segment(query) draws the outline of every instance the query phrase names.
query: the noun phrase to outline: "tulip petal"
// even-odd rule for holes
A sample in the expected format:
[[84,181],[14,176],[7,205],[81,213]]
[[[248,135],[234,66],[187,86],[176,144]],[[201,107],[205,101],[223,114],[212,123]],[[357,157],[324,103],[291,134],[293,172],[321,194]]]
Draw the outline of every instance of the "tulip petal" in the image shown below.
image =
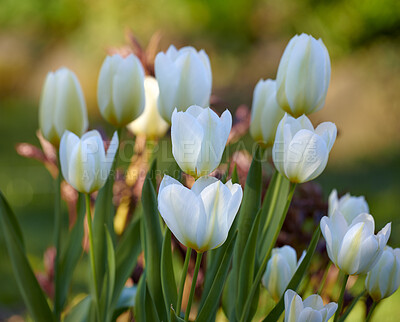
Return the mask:
[[313,309],[314,310],[320,310],[324,308],[323,300],[322,299],[319,295],[315,294],[312,294],[303,301],[304,308],[305,307],[309,307]]
[[319,124],[315,130],[315,133],[320,136],[324,139],[327,145],[328,151],[332,151],[331,150],[336,139],[337,133],[337,129],[335,124],[331,122],[324,122],[320,124]]
[[298,321],[317,322],[322,322],[322,316],[320,312],[318,311],[316,311],[309,307],[305,307],[301,312],[298,317]]
[[64,177],[68,180],[69,178],[69,166],[71,159],[73,149],[79,144],[79,137],[73,133],[69,131],[65,131],[65,132],[61,139],[60,146],[60,160],[62,173]]
[[285,308],[285,322],[294,322],[299,321],[297,318],[300,313],[303,309],[303,303],[301,298],[297,293],[290,289],[285,292],[284,298]]
[[196,180],[191,189],[196,195],[200,195],[201,192],[208,186],[218,181],[218,179],[214,177],[210,176],[203,176]]

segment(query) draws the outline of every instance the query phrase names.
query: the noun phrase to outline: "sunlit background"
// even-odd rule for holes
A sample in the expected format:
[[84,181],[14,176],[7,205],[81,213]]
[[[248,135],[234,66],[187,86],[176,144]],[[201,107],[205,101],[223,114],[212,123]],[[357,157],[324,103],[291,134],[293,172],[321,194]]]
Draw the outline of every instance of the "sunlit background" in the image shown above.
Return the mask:
[[[220,97],[232,111],[241,104],[251,105],[252,91],[259,78],[275,78],[280,58],[287,43],[294,34],[304,32],[323,39],[330,53],[332,64],[332,77],[325,108],[311,117],[314,122],[333,121],[338,126],[339,136],[332,152],[327,170],[317,180],[322,186],[326,197],[333,188],[356,195],[365,195],[379,230],[388,220],[393,222],[390,245],[400,247],[400,214],[398,206],[400,195],[400,0],[197,0],[184,1],[172,0],[141,0],[137,1],[75,0],[2,0],[0,12],[0,187],[8,199],[22,224],[30,259],[36,269],[43,269],[42,253],[51,244],[53,221],[52,215],[53,195],[52,179],[42,165],[35,161],[22,158],[15,151],[16,142],[28,142],[39,145],[35,133],[38,128],[38,105],[42,84],[48,71],[66,66],[76,73],[83,87],[89,111],[90,127],[105,127],[105,122],[100,118],[96,101],[96,88],[98,72],[108,49],[126,45],[126,33],[131,30],[145,48],[154,32],[161,32],[160,50],[166,50],[171,43],[179,47],[187,45],[205,49],[210,58],[213,72],[213,93]],[[3,239],[0,235],[0,320],[19,313],[23,306],[9,262]],[[399,302],[400,296],[399,291],[377,309],[376,316],[385,316],[385,321],[395,321],[400,314]],[[84,279],[86,275],[77,274],[76,279]]]

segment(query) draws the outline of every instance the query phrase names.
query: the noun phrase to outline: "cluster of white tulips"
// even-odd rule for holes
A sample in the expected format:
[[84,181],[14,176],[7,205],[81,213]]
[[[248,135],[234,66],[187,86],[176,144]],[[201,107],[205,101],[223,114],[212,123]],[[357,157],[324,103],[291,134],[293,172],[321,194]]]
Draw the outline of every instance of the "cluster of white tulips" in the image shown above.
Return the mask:
[[[116,130],[107,144],[97,130],[88,131],[88,119],[83,91],[74,73],[65,68],[49,73],[44,85],[40,105],[40,127],[42,135],[59,151],[60,168],[59,185],[62,177],[85,198],[90,260],[90,290],[84,299],[64,313],[72,273],[80,254],[84,223],[78,219],[67,240],[62,238],[60,190],[56,196],[55,225],[55,293],[52,310],[36,282],[16,274],[30,314],[38,321],[99,321],[112,321],[123,311],[133,310],[136,321],[214,321],[221,302],[224,314],[231,321],[251,321],[256,314],[261,283],[277,304],[264,321],[277,321],[285,310],[285,321],[327,321],[335,314],[335,321],[352,309],[342,313],[343,299],[348,276],[366,274],[365,287],[375,304],[397,291],[400,283],[400,250],[386,246],[391,232],[390,222],[376,235],[374,219],[364,198],[345,195],[339,199],[336,189],[330,195],[328,213],[321,220],[308,247],[299,258],[292,244],[274,248],[292,200],[296,185],[315,179],[324,171],[337,135],[336,125],[328,121],[314,127],[307,115],[321,109],[324,105],[330,80],[330,57],[323,42],[303,33],[291,39],[282,56],[275,80],[260,80],[254,90],[251,117],[250,134],[258,144],[243,190],[235,168],[219,179],[213,173],[220,165],[232,126],[232,113],[226,109],[220,116],[209,107],[212,84],[211,63],[205,51],[187,47],[178,50],[173,46],[155,57],[155,75],[146,75],[140,60],[133,54],[123,57],[117,54],[107,57],[100,69],[97,96],[100,113]],[[121,237],[117,236],[112,224],[115,213],[112,203],[114,178],[124,127],[135,135],[153,139],[163,138],[170,126],[173,159],[185,176],[165,174],[157,188],[156,161],[152,164],[143,185],[141,196],[142,205]],[[324,237],[329,258],[344,275],[341,292],[338,301],[325,304],[317,293],[304,299],[296,293],[313,257],[321,232]],[[267,148],[272,148],[272,158],[275,171],[262,202],[262,160],[259,154]],[[180,282],[175,281],[173,254],[178,242],[186,247],[186,252]],[[198,305],[192,307],[204,252],[206,257],[203,293]],[[137,285],[126,284],[143,251],[144,255],[144,270]],[[192,250],[197,252],[191,280],[188,271]],[[93,220],[91,213],[92,197],[96,198]],[[16,218],[8,220],[11,231]],[[10,245],[10,257],[17,256]],[[190,291],[184,292],[187,279]]]

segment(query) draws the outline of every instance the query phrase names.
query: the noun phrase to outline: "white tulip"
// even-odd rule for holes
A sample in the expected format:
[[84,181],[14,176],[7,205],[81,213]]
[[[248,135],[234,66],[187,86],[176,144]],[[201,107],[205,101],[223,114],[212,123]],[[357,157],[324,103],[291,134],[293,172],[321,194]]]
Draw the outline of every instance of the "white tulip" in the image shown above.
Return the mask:
[[159,89],[157,81],[154,77],[146,76],[144,81],[145,99],[145,107],[143,112],[137,119],[130,123],[127,127],[133,134],[138,135],[144,135],[149,138],[160,138],[164,136],[169,127],[169,125],[160,115],[158,111],[157,104],[159,93]]
[[262,283],[269,292],[275,301],[279,301],[286,289],[298,266],[302,261],[306,253],[304,251],[298,262],[297,259],[297,255],[295,249],[287,245],[280,248],[274,248],[272,251],[271,257],[268,262],[267,267],[262,279]]
[[284,52],[280,62],[277,74],[277,101],[283,110],[296,117],[317,111],[323,107],[329,86],[331,69],[329,54],[321,39],[317,40],[310,35],[302,34],[293,37],[288,44]]
[[326,166],[331,149],[336,139],[337,131],[335,124],[330,122],[321,123],[315,130],[309,119],[304,115],[296,119],[286,114],[278,124],[273,151],[273,161],[277,170],[292,182],[297,183],[301,183],[312,180],[320,175]]
[[321,220],[320,224],[321,230],[326,242],[326,246],[329,258],[336,266],[346,274],[351,275],[357,275],[366,273],[371,270],[379,259],[389,238],[391,230],[391,223],[389,223],[376,235],[374,235],[375,225],[373,217],[369,214],[365,213],[358,215],[349,225],[345,218],[337,209],[330,217],[324,216]]
[[391,247],[387,246],[384,250],[381,257],[376,264],[372,269],[367,275],[365,282],[365,287],[371,297],[377,302],[392,295],[399,287],[400,283],[400,248],[392,249]]
[[250,133],[254,140],[261,143],[266,146],[272,146],[274,142],[277,127],[285,112],[281,109],[276,100],[276,81],[269,79],[265,80],[260,80],[257,84],[254,90],[251,114]]
[[363,195],[358,197],[352,196],[348,193],[343,196],[339,199],[335,188],[330,194],[329,199],[328,216],[331,216],[335,210],[339,210],[346,220],[348,224],[352,224],[351,223],[355,217],[362,213],[369,213],[369,207]]
[[67,68],[62,68],[54,72],[48,73],[43,87],[40,103],[39,114],[39,123],[41,131],[44,137],[54,145],[58,147],[61,138],[64,132],[68,130],[78,135],[82,135],[87,130],[88,124],[88,119],[85,101],[81,87],[75,74]]
[[80,138],[74,134],[68,131],[65,132],[61,140],[60,147],[60,160],[62,173],[66,181],[78,191],[82,193],[90,193],[100,189],[105,183],[109,175],[119,143],[117,132],[115,132],[106,153],[102,139],[98,131],[94,130],[86,133]]
[[160,92],[158,108],[161,115],[167,122],[171,122],[171,117],[175,107],[179,111],[185,111],[189,106],[194,105],[205,107],[209,105],[212,85],[212,77],[210,61],[204,50],[197,51],[192,47],[184,47],[178,50],[171,45],[166,53],[162,52],[158,53],[155,60],[155,74],[160,88]]
[[98,80],[98,89],[97,94],[99,109],[104,119],[116,127],[121,127],[126,125],[138,117],[143,111],[145,103],[144,84],[144,71],[140,61],[137,57],[131,54],[124,58],[116,53],[115,55],[106,57],[101,68]]
[[204,108],[197,106],[191,106],[184,112],[179,112],[175,109],[172,116],[171,136],[173,156],[180,167],[183,171],[197,178],[210,173],[218,167],[232,126],[232,118],[231,114],[227,109],[220,117],[213,111],[209,108]]
[[165,175],[160,185],[158,199],[158,208],[160,213],[168,227],[179,241],[184,245],[194,249],[198,252],[202,252],[216,248],[224,243],[240,205],[243,193],[240,184],[232,184],[231,180],[225,184],[213,177],[205,176],[197,179],[190,190],[174,179]]
[[336,302],[331,302],[325,305],[323,304],[323,300],[319,295],[315,294],[311,295],[303,301],[301,297],[297,293],[292,290],[286,290],[284,299],[285,305],[285,322],[326,322],[333,316],[336,311],[338,306]]

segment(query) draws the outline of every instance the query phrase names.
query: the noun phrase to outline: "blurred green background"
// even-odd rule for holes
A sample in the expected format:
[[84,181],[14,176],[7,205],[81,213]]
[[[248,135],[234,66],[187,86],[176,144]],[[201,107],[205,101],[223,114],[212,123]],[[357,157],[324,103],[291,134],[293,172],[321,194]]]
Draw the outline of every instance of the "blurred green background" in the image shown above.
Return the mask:
[[[400,218],[397,206],[400,192],[400,0],[192,0],[188,1],[168,0],[111,1],[101,0],[2,0],[0,14],[0,134],[0,188],[5,194],[21,222],[32,263],[36,269],[43,270],[43,252],[52,242],[52,225],[53,183],[49,174],[38,162],[20,157],[15,153],[15,143],[22,142],[38,143],[36,138],[38,106],[42,83],[48,71],[65,65],[75,71],[82,84],[87,101],[91,128],[105,125],[100,118],[96,103],[96,86],[98,71],[108,49],[125,45],[125,31],[130,28],[145,47],[155,31],[162,31],[161,50],[165,50],[171,43],[177,46],[192,45],[199,49],[204,48],[210,56],[213,72],[213,92],[223,99],[232,111],[242,103],[251,105],[252,89],[260,78],[275,78],[280,58],[287,43],[294,34],[304,32],[323,39],[331,55],[332,67],[331,83],[325,108],[311,117],[315,123],[328,120],[336,123],[340,134],[332,151],[328,168],[318,180],[322,184],[326,197],[332,188],[366,197],[379,229],[389,220],[393,223],[390,245],[400,247]],[[0,321],[19,312],[23,306],[14,280],[3,240],[0,235]],[[385,321],[395,321],[400,314],[400,307],[393,305],[400,297],[398,293],[386,301],[375,316],[385,316]]]

